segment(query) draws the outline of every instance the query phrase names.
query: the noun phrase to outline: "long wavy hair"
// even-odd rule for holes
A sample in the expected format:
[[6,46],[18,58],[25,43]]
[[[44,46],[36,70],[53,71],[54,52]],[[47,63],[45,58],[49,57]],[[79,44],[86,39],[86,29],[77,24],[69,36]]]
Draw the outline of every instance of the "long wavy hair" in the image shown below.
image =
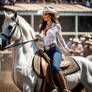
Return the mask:
[[[42,19],[39,32],[40,34],[46,27],[47,23],[48,22],[43,20],[45,19]],[[54,23],[58,24],[59,23],[57,18],[56,18],[54,14],[48,13],[51,17],[51,21]]]

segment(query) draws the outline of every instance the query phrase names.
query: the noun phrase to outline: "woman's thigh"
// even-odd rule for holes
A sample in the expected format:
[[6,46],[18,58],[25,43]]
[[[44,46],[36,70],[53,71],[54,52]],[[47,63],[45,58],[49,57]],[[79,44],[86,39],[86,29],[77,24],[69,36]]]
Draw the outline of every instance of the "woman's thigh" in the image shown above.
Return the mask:
[[58,52],[55,52],[52,58],[52,64],[54,67],[59,68],[62,60],[62,54]]

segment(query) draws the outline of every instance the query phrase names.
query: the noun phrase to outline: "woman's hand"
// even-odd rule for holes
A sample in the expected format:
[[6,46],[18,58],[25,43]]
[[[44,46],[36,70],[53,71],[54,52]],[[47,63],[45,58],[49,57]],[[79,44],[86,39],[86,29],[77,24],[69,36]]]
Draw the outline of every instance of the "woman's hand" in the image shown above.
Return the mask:
[[40,39],[36,38],[35,37],[35,41],[38,41]]
[[40,36],[38,35],[37,34],[34,40],[37,41],[39,40]]
[[43,41],[43,39],[38,35],[37,34],[34,40],[37,41]]

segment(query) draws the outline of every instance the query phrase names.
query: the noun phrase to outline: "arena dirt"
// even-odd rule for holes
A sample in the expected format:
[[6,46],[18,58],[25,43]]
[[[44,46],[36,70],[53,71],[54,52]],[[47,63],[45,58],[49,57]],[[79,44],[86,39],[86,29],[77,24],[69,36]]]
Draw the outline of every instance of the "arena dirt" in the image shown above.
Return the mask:
[[[0,92],[21,92],[20,89],[19,90],[13,82],[11,76],[11,72],[9,71],[3,71],[5,72],[0,72]],[[87,92],[84,90],[82,90],[82,92]]]

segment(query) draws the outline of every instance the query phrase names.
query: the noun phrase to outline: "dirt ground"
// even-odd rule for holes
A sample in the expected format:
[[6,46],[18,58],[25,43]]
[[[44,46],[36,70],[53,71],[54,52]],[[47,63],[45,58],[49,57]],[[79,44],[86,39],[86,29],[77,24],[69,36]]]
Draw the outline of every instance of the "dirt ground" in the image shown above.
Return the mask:
[[8,72],[0,72],[0,92],[21,92],[16,86],[13,82],[11,77],[11,73],[7,71]]
[[[16,86],[13,82],[11,76],[11,72],[10,71],[6,71],[4,72],[0,72],[0,92],[21,92]],[[84,89],[82,92],[86,92]]]

